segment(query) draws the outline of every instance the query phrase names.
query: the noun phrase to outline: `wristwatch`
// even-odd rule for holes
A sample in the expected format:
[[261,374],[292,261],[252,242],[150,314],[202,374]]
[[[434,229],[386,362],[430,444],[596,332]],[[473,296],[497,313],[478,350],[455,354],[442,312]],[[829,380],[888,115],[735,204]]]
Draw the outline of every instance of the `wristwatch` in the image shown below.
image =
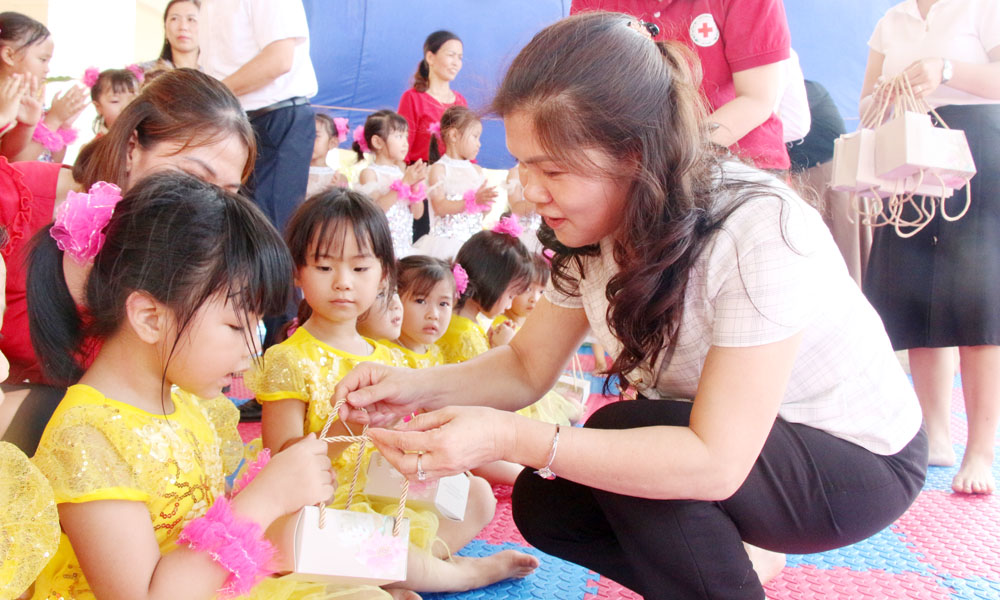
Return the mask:
[[942,63],[941,84],[947,83],[953,76],[953,63],[949,59],[943,58]]

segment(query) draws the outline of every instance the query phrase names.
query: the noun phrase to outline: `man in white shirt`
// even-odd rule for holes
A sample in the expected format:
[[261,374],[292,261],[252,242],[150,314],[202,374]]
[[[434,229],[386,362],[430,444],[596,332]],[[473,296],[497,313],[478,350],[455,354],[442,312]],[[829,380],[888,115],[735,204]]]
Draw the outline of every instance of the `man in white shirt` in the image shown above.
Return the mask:
[[280,231],[305,195],[315,134],[313,114],[308,98],[317,93],[317,82],[309,54],[309,31],[302,0],[203,0],[200,17],[200,66],[207,73],[223,81],[239,99],[247,113],[257,137],[258,157],[246,190]]

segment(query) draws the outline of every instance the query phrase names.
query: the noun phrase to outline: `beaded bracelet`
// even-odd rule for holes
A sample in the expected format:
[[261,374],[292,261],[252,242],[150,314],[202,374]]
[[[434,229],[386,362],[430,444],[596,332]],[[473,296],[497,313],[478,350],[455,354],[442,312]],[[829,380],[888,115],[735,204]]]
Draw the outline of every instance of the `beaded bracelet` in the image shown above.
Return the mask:
[[217,592],[221,598],[234,598],[247,594],[257,582],[273,573],[269,566],[275,554],[275,548],[263,535],[262,528],[257,523],[234,515],[226,498],[220,496],[204,515],[191,521],[185,526],[178,539],[178,544],[184,543],[193,550],[206,553],[230,573],[223,586]]

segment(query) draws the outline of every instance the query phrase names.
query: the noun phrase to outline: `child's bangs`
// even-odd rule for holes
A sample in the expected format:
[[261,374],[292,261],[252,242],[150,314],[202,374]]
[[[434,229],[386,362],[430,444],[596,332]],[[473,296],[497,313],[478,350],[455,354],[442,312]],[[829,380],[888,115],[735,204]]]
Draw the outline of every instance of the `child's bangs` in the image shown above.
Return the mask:
[[[443,277],[435,277],[435,274],[426,270],[420,270],[415,273],[406,275],[406,281],[407,289],[402,291],[400,295],[404,295],[411,298],[420,297],[428,297],[432,292],[434,287],[440,282],[446,279]],[[404,279],[401,275],[401,284]]]
[[353,233],[356,243],[361,254],[375,256],[371,234],[362,222],[341,217],[322,220],[309,237],[310,241],[309,246],[313,260],[317,261],[324,257],[343,258],[345,250],[348,231]]

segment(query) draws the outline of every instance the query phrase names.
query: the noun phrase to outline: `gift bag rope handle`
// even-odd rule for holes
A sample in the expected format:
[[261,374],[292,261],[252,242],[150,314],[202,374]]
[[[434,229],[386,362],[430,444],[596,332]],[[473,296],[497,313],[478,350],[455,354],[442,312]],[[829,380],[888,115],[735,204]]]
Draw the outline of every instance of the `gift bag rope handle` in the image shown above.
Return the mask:
[[[329,443],[359,443],[358,456],[355,466],[345,509],[349,509],[352,504],[360,472],[362,461],[367,444],[370,440],[367,434],[368,427],[367,423],[360,435],[351,435],[327,436],[328,432],[338,414],[340,407],[345,403],[342,398],[336,403],[327,419],[319,437],[320,440]],[[403,518],[410,480],[403,478],[399,503],[397,509],[392,532],[393,537],[398,536]],[[317,504],[319,511],[319,525],[321,529],[325,527],[325,516],[326,506],[323,501]],[[345,422],[345,426],[350,433],[350,427]]]

